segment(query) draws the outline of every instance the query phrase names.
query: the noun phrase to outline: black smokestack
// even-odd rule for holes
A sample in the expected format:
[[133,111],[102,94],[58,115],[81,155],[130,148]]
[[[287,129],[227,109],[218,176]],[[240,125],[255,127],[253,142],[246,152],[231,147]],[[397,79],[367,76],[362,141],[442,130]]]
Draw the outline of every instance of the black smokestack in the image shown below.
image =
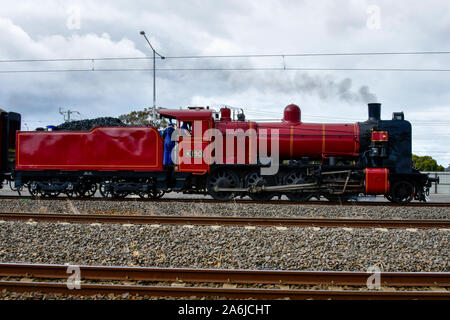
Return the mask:
[[369,103],[368,106],[368,111],[369,121],[376,121],[380,120],[381,110],[381,103]]

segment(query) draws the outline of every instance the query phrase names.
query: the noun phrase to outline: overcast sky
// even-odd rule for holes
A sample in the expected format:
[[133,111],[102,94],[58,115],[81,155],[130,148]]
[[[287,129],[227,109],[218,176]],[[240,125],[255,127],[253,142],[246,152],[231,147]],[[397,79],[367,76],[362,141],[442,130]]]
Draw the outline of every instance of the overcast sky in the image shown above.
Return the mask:
[[[151,51],[138,31],[145,30],[154,47],[162,54],[168,56],[361,52],[412,51],[450,51],[450,1],[275,1],[263,0],[209,1],[169,0],[101,1],[0,1],[0,60],[19,59],[142,57],[151,55]],[[406,118],[413,123],[413,151],[419,155],[430,154],[444,166],[450,164],[448,141],[450,137],[450,72],[298,71],[160,71],[157,75],[157,107],[177,108],[192,105],[213,105],[224,104],[244,108],[249,119],[281,118],[284,106],[294,102],[302,108],[302,120],[312,122],[345,122],[364,121],[367,117],[367,102],[382,102],[382,118],[390,119],[393,111],[404,111]],[[152,75],[150,71],[127,72],[4,73],[0,73],[0,108],[22,113],[24,129],[62,123],[59,107],[80,111],[74,119],[115,116],[152,105]],[[335,68],[415,68],[450,69],[450,55],[351,56],[263,58],[179,59],[157,60],[157,68],[243,68],[266,67]],[[101,61],[0,63],[0,70],[151,68],[151,60],[127,60],[123,61]]]

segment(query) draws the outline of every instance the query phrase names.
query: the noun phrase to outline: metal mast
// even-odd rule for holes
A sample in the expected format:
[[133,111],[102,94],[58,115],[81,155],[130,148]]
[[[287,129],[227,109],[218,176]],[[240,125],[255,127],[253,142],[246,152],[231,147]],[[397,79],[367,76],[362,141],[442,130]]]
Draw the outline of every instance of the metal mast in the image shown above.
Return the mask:
[[159,54],[153,47],[147,37],[144,31],[141,31],[140,34],[143,35],[153,52],[153,98],[152,117],[153,123],[157,122],[156,121],[156,55],[158,55],[161,59],[165,59],[165,57]]
[[[67,111],[62,111],[62,108],[59,108],[59,113],[64,116],[63,117],[65,122],[71,122],[71,114],[76,113],[80,115],[80,112],[73,110],[68,109]],[[67,112],[67,121],[65,115]]]

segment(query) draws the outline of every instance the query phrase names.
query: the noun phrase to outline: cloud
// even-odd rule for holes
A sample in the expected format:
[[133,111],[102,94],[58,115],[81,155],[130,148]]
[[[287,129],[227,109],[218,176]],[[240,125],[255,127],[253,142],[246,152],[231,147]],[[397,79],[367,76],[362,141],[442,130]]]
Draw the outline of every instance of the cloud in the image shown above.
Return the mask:
[[[420,51],[445,50],[450,26],[450,5],[449,1],[429,0],[427,4],[381,1],[292,1],[258,0],[208,1],[190,0],[173,2],[136,0],[132,2],[119,0],[105,2],[84,0],[59,1],[53,0],[25,1],[5,2],[0,13],[0,59],[136,56],[150,55],[151,51],[138,32],[144,29],[159,52],[167,56],[184,55],[261,54],[311,52]],[[366,102],[383,102],[382,116],[388,119],[393,111],[404,111],[407,118],[413,121],[414,150],[445,151],[448,138],[448,128],[443,125],[430,126],[414,124],[429,112],[436,123],[450,117],[450,96],[447,73],[328,72],[182,71],[157,73],[157,102],[158,106],[177,107],[193,104],[223,103],[256,110],[252,117],[278,117],[287,103],[299,103],[307,120],[323,121],[367,119]],[[22,112],[25,120],[59,122],[62,118],[58,112],[58,107],[73,108],[86,116],[117,115],[152,104],[152,72],[83,73],[19,74],[0,74],[0,108]],[[447,56],[422,56],[333,57],[285,58],[285,64],[290,67],[349,68],[383,67],[448,68]],[[247,67],[279,67],[283,65],[280,58],[268,59],[250,59],[172,60],[158,61],[158,66],[163,68],[216,67],[242,66]],[[0,64],[0,69],[92,68],[92,61],[80,63],[60,63]],[[94,68],[132,67],[136,68],[151,67],[151,61],[96,62]],[[366,27],[368,5],[380,6],[381,30],[372,30]],[[81,30],[71,30],[66,27],[69,6],[79,6],[81,15]],[[443,164],[450,162],[449,156],[437,151],[435,157]]]
[[118,41],[113,41],[108,33],[104,32],[100,35],[93,33],[89,33],[81,35],[75,34],[67,37],[57,34],[40,37],[36,40],[31,37],[21,28],[10,20],[0,17],[0,28],[2,31],[2,36],[0,39],[0,52],[2,59],[21,59],[36,58],[40,59],[61,58],[61,57],[68,58],[74,57],[79,58],[86,58],[110,56],[113,54],[115,57],[142,56],[146,55],[136,48],[134,43],[127,38],[123,38]]
[[[145,100],[133,99],[134,95],[130,94],[133,90],[140,93],[141,97],[148,97],[146,93],[140,92],[143,88],[136,88],[136,78],[131,74],[124,74],[110,77],[106,74],[69,72],[67,73],[20,74],[4,74],[0,76],[5,85],[0,87],[0,103],[8,108],[22,112],[30,116],[53,113],[60,107],[70,106],[83,109],[86,113],[91,112],[95,115],[106,111],[112,112],[129,107],[128,103],[144,103]],[[2,59],[33,58],[45,59],[58,58],[78,58],[114,56],[119,57],[136,57],[146,55],[136,48],[133,42],[125,38],[115,41],[106,33],[99,35],[92,33],[81,35],[76,34],[66,37],[59,35],[52,35],[33,39],[21,28],[8,19],[0,18],[0,27],[4,35],[0,39],[0,46]],[[65,69],[81,69],[102,68],[101,63],[88,62],[51,62],[2,64],[2,70]],[[117,62],[110,62],[108,68],[121,67]],[[150,78],[148,74],[143,78]]]

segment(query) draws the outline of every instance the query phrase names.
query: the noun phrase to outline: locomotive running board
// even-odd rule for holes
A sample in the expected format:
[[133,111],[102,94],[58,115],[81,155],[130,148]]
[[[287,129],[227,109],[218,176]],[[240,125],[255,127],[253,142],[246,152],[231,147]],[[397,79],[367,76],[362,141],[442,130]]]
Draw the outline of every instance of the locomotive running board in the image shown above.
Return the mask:
[[229,188],[215,187],[214,190],[216,192],[247,192],[254,193],[266,191],[284,191],[299,190],[304,189],[315,188],[319,186],[317,183],[309,183],[307,184],[294,184],[290,185],[272,186],[255,186],[244,188]]

